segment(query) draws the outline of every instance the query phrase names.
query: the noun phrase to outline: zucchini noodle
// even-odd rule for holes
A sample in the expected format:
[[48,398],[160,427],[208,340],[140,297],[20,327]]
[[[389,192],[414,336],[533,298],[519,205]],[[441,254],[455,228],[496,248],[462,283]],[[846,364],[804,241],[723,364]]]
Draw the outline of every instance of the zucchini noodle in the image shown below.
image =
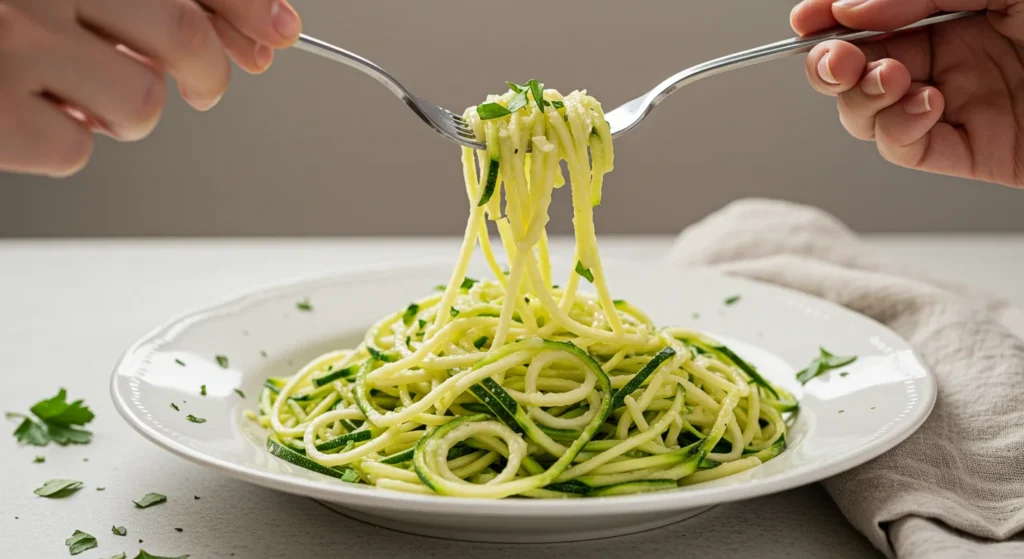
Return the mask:
[[[562,498],[621,495],[665,490],[724,477],[768,461],[786,449],[786,416],[798,407],[792,395],[773,385],[727,347],[699,333],[679,328],[658,329],[642,311],[625,301],[612,299],[598,249],[592,209],[600,203],[604,175],[613,169],[612,139],[600,103],[580,90],[564,96],[531,80],[466,111],[464,116],[487,150],[462,149],[462,164],[471,209],[457,263],[443,291],[414,302],[372,325],[358,348],[334,351],[316,358],[291,377],[267,379],[254,420],[272,431],[266,445],[275,456],[325,475],[397,491],[475,498]],[[566,185],[560,164],[566,162],[574,212],[575,266],[563,287],[553,286],[546,231],[553,191]],[[465,276],[478,246],[496,280],[478,281]],[[494,221],[510,267],[505,271],[497,260],[487,224]],[[586,281],[594,292],[580,290]]]

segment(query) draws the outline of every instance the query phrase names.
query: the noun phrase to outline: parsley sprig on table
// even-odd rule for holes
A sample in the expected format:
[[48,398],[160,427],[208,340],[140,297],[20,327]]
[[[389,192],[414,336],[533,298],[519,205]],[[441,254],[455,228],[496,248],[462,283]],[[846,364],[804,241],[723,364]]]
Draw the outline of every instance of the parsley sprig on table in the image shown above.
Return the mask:
[[60,445],[75,444],[88,444],[91,440],[92,432],[77,427],[86,425],[94,419],[94,414],[81,399],[68,403],[65,389],[61,388],[56,396],[38,402],[29,409],[35,417],[7,411],[6,418],[11,419],[22,419],[13,434],[19,442],[44,447],[52,441]]

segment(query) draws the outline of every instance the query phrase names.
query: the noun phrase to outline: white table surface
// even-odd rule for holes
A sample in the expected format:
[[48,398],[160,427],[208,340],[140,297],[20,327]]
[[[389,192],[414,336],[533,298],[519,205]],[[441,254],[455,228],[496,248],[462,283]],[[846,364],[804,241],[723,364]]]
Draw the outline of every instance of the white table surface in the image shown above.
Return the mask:
[[[0,436],[0,557],[68,557],[64,541],[77,528],[97,536],[100,547],[77,556],[85,559],[108,557],[125,550],[131,558],[140,547],[160,555],[191,554],[193,558],[248,557],[519,557],[635,557],[736,556],[745,551],[748,557],[878,557],[866,540],[851,528],[821,488],[815,485],[746,502],[722,505],[686,522],[641,534],[587,543],[523,546],[464,543],[412,536],[363,524],[331,512],[310,500],[235,481],[178,458],[145,441],[122,421],[109,402],[108,374],[123,350],[151,328],[182,312],[265,284],[345,269],[347,263],[378,263],[412,258],[455,257],[457,239],[359,239],[265,240],[134,240],[0,241],[0,368],[4,389],[0,391],[0,410],[24,412],[33,403],[65,386],[71,398],[84,398],[96,414],[93,443],[81,446],[20,447],[11,436]],[[874,236],[867,241],[881,251],[935,277],[966,282],[1024,304],[1024,235],[1008,236]],[[659,257],[672,242],[667,238],[603,239],[605,256]],[[65,499],[44,499],[32,492],[50,477],[83,480],[85,488]],[[136,509],[131,502],[148,492],[166,493],[169,502],[147,509]],[[128,537],[113,536],[110,525],[125,525]],[[35,455],[45,455],[45,464],[32,463]]]

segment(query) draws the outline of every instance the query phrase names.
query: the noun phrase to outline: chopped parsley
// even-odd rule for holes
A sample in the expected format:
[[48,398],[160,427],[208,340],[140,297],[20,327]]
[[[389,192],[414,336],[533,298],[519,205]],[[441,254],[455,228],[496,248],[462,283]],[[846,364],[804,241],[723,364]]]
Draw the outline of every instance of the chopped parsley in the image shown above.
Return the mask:
[[187,365],[180,359],[175,358],[175,363],[183,367],[184,367]]
[[215,357],[216,361],[221,368],[227,369],[229,366],[229,360],[227,356],[221,355],[216,355]]
[[495,102],[485,103],[477,106],[476,110],[481,120],[487,120],[504,117],[509,115],[512,113],[507,108]]
[[700,313],[695,312],[693,313],[692,314],[692,319],[694,319],[695,320],[700,318]]
[[845,371],[840,373],[839,372],[839,376],[844,378],[848,376],[849,374],[850,373]]
[[239,389],[235,388],[234,391],[237,395],[243,399],[245,399],[245,395],[243,391]]
[[113,534],[120,536],[126,536],[127,532],[127,529],[123,526],[112,526],[111,530]]
[[183,528],[177,527],[175,528],[174,528],[177,532],[181,533],[183,532]]
[[528,104],[528,97],[526,91],[518,91],[509,101],[507,109],[510,113],[514,113],[524,107]]
[[797,373],[797,379],[803,384],[831,370],[843,367],[856,361],[857,356],[838,356],[834,355],[823,348],[819,348],[820,353],[819,357],[815,359],[804,369]]
[[19,442],[38,446],[45,446],[52,441],[65,446],[70,443],[85,444],[91,442],[92,432],[77,428],[91,422],[94,418],[92,411],[79,400],[69,403],[66,399],[66,390],[62,387],[56,396],[38,402],[29,409],[36,419],[22,414],[9,412],[5,415],[9,419],[22,419],[13,434]]
[[424,329],[427,324],[426,320],[420,319],[417,322],[419,327],[421,330]]
[[306,297],[305,299],[296,303],[296,308],[301,311],[306,312],[311,312],[313,309],[312,305],[311,305],[309,297]]
[[543,99],[543,84],[541,84],[535,79],[530,79],[527,85],[530,87],[531,92],[538,107],[542,112],[549,103]]
[[101,487],[96,487],[96,491],[105,491],[105,487]]
[[467,277],[463,279],[463,280],[460,286],[461,289],[468,290],[479,281],[474,279]]
[[120,553],[105,559],[126,559],[126,555],[124,552]]
[[168,556],[159,556],[153,555],[149,553],[144,550],[140,549],[139,553],[135,557],[134,559],[187,559],[190,557],[188,554],[179,556],[172,557]]
[[506,83],[512,91],[516,93],[520,93],[524,91],[524,87],[509,81],[506,81]]
[[725,299],[723,303],[727,306],[729,306],[733,305],[741,300],[741,295],[735,295]]
[[416,317],[418,313],[420,308],[418,304],[412,302],[407,308],[402,317],[402,320],[405,325],[410,325]]
[[207,394],[207,388],[205,384],[202,384],[200,388],[200,394],[205,397]]
[[156,493],[148,493],[138,501],[133,501],[137,508],[147,508],[154,505],[166,502],[168,498],[164,495]]
[[451,317],[456,317],[461,313],[453,306],[452,306],[449,312]]
[[200,497],[196,495],[194,495],[194,500],[200,500]]
[[43,486],[36,489],[34,493],[39,496],[50,498],[63,498],[68,496],[80,489],[84,485],[80,481],[61,479],[52,479],[45,482]]
[[550,101],[551,105],[556,109],[563,109],[565,104],[561,101]]
[[592,284],[594,282],[594,278],[593,274],[591,270],[583,267],[582,261],[577,261],[575,272]]
[[481,349],[484,345],[486,345],[489,339],[488,336],[481,336],[474,341],[473,344],[477,349]]
[[207,421],[205,418],[201,418],[193,415],[194,414],[188,414],[187,416],[187,420],[193,423],[202,424],[200,423],[204,423]]
[[260,353],[261,357],[265,358],[269,356],[265,350],[260,350]]
[[176,411],[180,411],[180,409],[174,402],[170,403],[170,407],[174,409]]
[[96,538],[90,534],[78,530],[76,530],[71,537],[65,540],[65,543],[69,548],[70,555],[76,555],[90,549],[96,548],[98,544]]
[[45,461],[45,456],[38,455],[34,458],[33,462],[36,463],[44,463]]

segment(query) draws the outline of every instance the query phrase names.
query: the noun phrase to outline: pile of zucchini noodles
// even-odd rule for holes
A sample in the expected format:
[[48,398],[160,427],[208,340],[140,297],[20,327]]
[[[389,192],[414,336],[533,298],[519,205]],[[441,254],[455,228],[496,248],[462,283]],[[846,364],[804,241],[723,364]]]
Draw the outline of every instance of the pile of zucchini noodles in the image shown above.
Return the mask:
[[[490,499],[510,497],[551,498],[619,495],[664,490],[711,480],[752,468],[778,455],[785,448],[786,412],[797,409],[793,396],[769,383],[730,349],[696,332],[677,328],[658,329],[640,309],[610,296],[596,241],[592,209],[600,203],[603,177],[613,166],[612,139],[600,103],[582,91],[563,96],[531,80],[464,113],[486,150],[462,149],[466,189],[472,207],[456,267],[443,291],[414,302],[373,325],[358,348],[330,352],[315,359],[290,378],[268,378],[254,419],[272,431],[266,446],[274,455],[300,466],[347,481],[407,492]],[[545,227],[553,191],[564,185],[560,162],[567,162],[574,211],[576,267],[562,287],[553,286]],[[477,246],[497,280],[478,281],[465,276]],[[503,270],[493,252],[486,220],[494,221],[510,266]],[[579,291],[583,281],[592,283],[596,295]]]

